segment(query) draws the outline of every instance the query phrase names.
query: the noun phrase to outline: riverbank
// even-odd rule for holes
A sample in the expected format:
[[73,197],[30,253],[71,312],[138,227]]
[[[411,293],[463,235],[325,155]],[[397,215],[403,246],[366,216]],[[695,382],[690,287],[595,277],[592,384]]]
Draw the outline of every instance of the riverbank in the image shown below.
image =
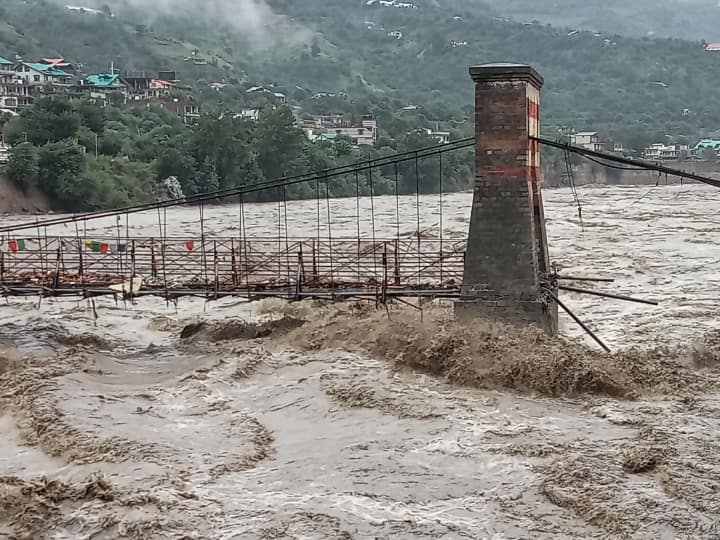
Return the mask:
[[25,193],[15,187],[7,178],[0,174],[0,214],[41,214],[49,212],[52,207],[46,196],[34,189]]

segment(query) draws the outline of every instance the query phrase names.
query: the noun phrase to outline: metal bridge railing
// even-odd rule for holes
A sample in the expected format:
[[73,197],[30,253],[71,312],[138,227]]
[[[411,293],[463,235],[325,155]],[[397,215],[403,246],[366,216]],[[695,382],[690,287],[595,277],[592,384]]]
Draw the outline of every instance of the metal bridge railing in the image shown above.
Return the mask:
[[329,289],[353,287],[418,288],[456,288],[461,283],[464,263],[465,240],[445,240],[413,236],[389,239],[338,238],[334,239],[268,237],[247,239],[226,237],[208,239],[175,237],[122,239],[114,238],[91,238],[32,237],[17,241],[5,241],[0,248],[0,284],[7,285],[104,286],[120,283],[133,277],[142,277],[146,287],[169,289],[197,288],[222,290],[287,288],[292,287]]

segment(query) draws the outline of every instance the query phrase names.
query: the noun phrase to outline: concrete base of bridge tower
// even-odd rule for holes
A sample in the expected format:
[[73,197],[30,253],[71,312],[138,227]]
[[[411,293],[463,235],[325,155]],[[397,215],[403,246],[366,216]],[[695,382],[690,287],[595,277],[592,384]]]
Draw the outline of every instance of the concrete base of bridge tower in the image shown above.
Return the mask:
[[546,300],[526,300],[508,297],[488,298],[469,297],[455,301],[454,309],[456,320],[461,323],[469,325],[479,320],[495,321],[520,328],[526,328],[533,325],[551,336],[558,335],[558,305],[552,299]]

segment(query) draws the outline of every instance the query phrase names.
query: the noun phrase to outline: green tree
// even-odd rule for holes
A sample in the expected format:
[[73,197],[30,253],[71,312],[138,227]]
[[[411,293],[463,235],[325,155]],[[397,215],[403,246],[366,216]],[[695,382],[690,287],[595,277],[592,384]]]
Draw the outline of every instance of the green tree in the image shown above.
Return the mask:
[[99,152],[104,155],[111,156],[117,156],[122,153],[123,143],[123,138],[121,134],[115,131],[109,130],[105,130],[99,140]]
[[9,162],[6,169],[7,176],[20,188],[25,190],[35,184],[38,174],[38,155],[36,147],[29,143],[23,143],[11,149]]
[[338,136],[333,142],[332,150],[337,157],[341,158],[351,156],[353,147],[352,145],[352,141],[349,137],[345,136]]
[[85,202],[91,199],[94,186],[80,177],[84,162],[84,153],[82,147],[71,141],[61,141],[47,144],[39,149],[38,158],[38,186],[63,207],[72,210],[85,208]]
[[211,166],[219,187],[224,188],[233,187],[247,183],[255,183],[258,173],[255,161],[255,156],[250,145],[253,126],[249,121],[241,118],[235,118],[233,114],[227,112],[220,114],[206,114],[202,116],[194,128],[194,132],[190,143],[194,150],[194,154],[198,163],[207,163],[206,168]]
[[32,107],[24,110],[20,117],[20,127],[19,132],[15,132],[16,136],[16,142],[20,142],[16,135],[22,135],[27,141],[39,146],[51,142],[55,142],[76,137],[81,124],[80,116],[75,112],[67,101],[50,97],[45,97],[36,101]]
[[105,110],[92,102],[83,100],[76,107],[76,111],[80,116],[82,124],[95,133],[99,134],[103,131],[105,123]]
[[265,178],[274,179],[294,174],[305,169],[306,163],[303,158],[304,134],[296,125],[295,117],[287,106],[267,107],[262,110],[255,132],[254,146],[257,157],[257,163]]

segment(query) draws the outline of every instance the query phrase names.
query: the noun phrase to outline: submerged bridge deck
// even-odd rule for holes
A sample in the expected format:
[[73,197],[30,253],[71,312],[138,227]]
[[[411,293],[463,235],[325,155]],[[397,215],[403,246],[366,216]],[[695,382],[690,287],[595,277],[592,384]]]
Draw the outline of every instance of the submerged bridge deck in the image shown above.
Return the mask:
[[192,294],[208,296],[287,296],[300,298],[310,296],[406,296],[413,295],[452,296],[458,292],[462,279],[466,241],[416,237],[376,240],[352,238],[320,239],[274,237],[245,239],[231,237],[195,238],[88,238],[36,237],[5,239],[0,247],[0,294],[57,296],[72,294],[95,295],[123,293],[134,296],[152,294],[174,297]]

